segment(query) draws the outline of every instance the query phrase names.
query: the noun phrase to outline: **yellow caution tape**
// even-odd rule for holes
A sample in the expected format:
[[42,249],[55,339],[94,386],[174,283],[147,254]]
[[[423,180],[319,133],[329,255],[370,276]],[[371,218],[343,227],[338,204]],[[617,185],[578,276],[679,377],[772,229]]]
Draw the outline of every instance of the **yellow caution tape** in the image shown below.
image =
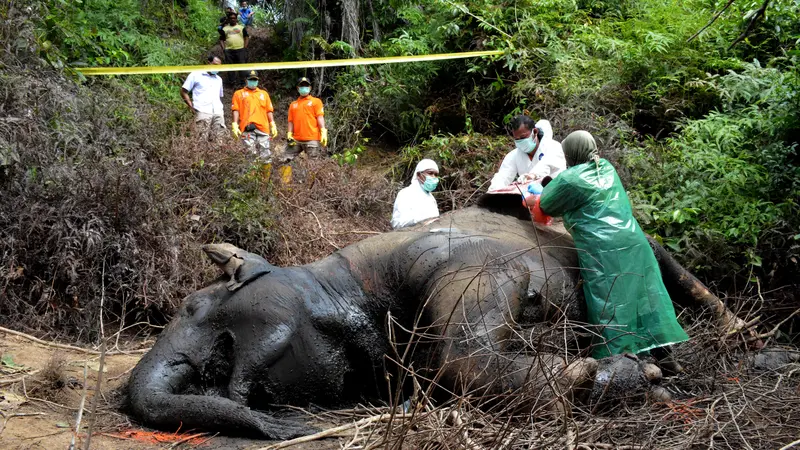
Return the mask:
[[[349,59],[282,62],[231,64],[226,64],[214,66],[214,70],[221,71],[260,70],[294,69],[384,64],[445,60],[500,55],[505,52],[498,50],[484,51],[440,54]],[[133,67],[119,67],[73,68],[85,76],[108,75],[161,74],[166,73],[185,73],[195,71],[209,71],[209,65],[191,65],[189,66],[155,66]]]

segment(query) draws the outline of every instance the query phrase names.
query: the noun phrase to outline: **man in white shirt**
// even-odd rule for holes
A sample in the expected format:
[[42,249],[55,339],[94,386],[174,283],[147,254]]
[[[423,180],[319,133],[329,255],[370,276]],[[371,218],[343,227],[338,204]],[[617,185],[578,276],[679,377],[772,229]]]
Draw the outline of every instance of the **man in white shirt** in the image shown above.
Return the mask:
[[221,60],[217,57],[211,55],[207,58],[210,66],[208,71],[199,71],[191,72],[182,86],[181,95],[184,101],[191,110],[195,112],[195,129],[201,140],[206,141],[217,141],[225,135],[225,127],[223,107],[221,99],[223,95],[223,85],[222,80],[214,66],[221,64]]
[[437,164],[431,159],[423,159],[416,166],[410,185],[401,190],[395,200],[391,222],[392,227],[396,229],[414,225],[439,216],[439,210],[435,199],[431,193],[437,187],[439,180],[439,172]]
[[492,178],[489,192],[503,188],[515,182],[524,182],[541,179],[547,176],[554,177],[561,171],[566,170],[566,160],[560,143],[554,140],[552,128],[548,120],[541,120],[535,123],[528,115],[520,115],[513,118],[509,126],[514,138],[516,148],[506,155],[498,171]]

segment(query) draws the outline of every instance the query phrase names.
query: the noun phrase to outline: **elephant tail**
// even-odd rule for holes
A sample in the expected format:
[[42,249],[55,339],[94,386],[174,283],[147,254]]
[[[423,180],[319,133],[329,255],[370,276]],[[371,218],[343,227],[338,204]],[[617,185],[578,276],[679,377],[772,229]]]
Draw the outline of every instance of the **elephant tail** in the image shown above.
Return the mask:
[[673,300],[684,305],[700,304],[712,312],[723,329],[733,331],[742,329],[746,326],[745,322],[728,309],[722,301],[715,295],[698,279],[685,268],[680,265],[653,237],[647,236],[649,242],[660,268],[662,278],[670,296]]

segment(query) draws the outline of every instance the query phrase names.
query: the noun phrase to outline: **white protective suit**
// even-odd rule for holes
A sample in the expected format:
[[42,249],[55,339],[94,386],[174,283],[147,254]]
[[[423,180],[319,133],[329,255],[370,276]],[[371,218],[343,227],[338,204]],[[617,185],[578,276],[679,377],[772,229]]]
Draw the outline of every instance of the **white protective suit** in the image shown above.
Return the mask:
[[498,171],[493,177],[488,191],[491,191],[505,187],[514,182],[519,176],[527,174],[532,178],[542,178],[546,176],[554,177],[561,171],[566,170],[566,160],[560,143],[554,140],[552,128],[548,120],[540,120],[534,125],[543,131],[543,136],[532,160],[525,152],[515,149],[506,155]]
[[435,199],[432,194],[424,190],[417,177],[417,173],[432,169],[438,171],[438,166],[433,160],[427,159],[423,159],[416,166],[410,185],[400,190],[395,200],[391,224],[394,229],[410,226],[424,221],[439,216],[439,210]]

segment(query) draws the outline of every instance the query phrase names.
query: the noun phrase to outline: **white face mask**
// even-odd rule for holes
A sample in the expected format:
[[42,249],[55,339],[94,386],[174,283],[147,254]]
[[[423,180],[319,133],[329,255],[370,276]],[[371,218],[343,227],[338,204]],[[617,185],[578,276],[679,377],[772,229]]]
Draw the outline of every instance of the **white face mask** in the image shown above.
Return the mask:
[[535,148],[536,144],[532,136],[530,137],[514,141],[517,149],[529,155]]

